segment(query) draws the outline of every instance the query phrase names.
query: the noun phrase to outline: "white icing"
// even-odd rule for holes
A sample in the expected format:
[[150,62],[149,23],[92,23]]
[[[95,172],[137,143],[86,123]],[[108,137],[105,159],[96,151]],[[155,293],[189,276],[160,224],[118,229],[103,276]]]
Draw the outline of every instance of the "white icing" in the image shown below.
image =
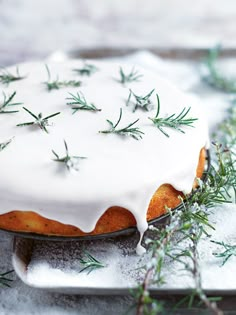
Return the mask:
[[[59,75],[60,80],[81,79],[84,84],[79,88],[69,87],[49,92],[42,83],[47,77],[44,64],[40,62],[27,63],[19,65],[21,74],[28,74],[26,79],[12,83],[7,87],[1,85],[1,90],[8,94],[17,91],[14,101],[23,102],[22,106],[17,106],[19,113],[0,115],[0,143],[14,137],[12,143],[0,153],[0,214],[15,210],[29,210],[34,211],[47,218],[78,227],[85,232],[91,232],[102,214],[111,206],[119,206],[129,209],[136,218],[138,228],[141,234],[147,229],[146,213],[150,199],[157,188],[164,183],[169,183],[180,191],[190,192],[196,173],[200,149],[208,144],[208,130],[205,117],[195,99],[182,93],[168,82],[157,76],[136,67],[143,75],[141,82],[134,82],[125,87],[116,81],[119,77],[119,65],[106,62],[92,62],[101,70],[89,77],[76,75],[71,69],[83,66],[83,61],[74,60],[61,64],[50,64],[52,79]],[[185,127],[185,134],[168,128],[169,138],[163,135],[148,118],[156,115],[156,98],[154,92],[151,99],[155,106],[149,113],[138,109],[134,114],[131,107],[125,105],[130,88],[138,95],[145,95],[154,88],[159,95],[161,103],[160,116],[178,113],[185,107],[191,106],[189,117],[198,118],[193,127]],[[120,108],[124,109],[120,126],[123,127],[139,118],[137,125],[144,132],[143,139],[138,141],[130,137],[125,137],[114,134],[102,134],[97,132],[109,128],[106,118],[116,123],[119,115]],[[60,111],[61,114],[51,119],[53,125],[48,127],[49,135],[36,127],[15,127],[20,123],[33,120],[23,109],[23,105],[36,114],[42,112],[45,116]],[[81,90],[87,100],[103,110],[101,112],[79,111],[73,115],[70,106],[66,105],[66,97]],[[88,157],[80,161],[78,172],[69,172],[64,165],[53,161],[52,148],[62,157],[65,153],[63,139],[67,140],[70,154]],[[125,65],[124,72],[129,72],[132,66]],[[8,71],[15,71],[14,67]]]

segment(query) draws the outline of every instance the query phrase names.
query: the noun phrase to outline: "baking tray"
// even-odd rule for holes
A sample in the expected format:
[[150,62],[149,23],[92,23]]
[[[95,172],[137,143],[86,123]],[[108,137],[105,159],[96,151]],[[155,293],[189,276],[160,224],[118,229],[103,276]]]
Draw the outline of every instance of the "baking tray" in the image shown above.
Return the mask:
[[[55,280],[54,275],[51,280],[49,274],[48,278],[48,282],[44,283],[43,281],[39,282],[34,280],[36,277],[41,279],[43,274],[39,273],[39,277],[35,275],[32,281],[31,277],[29,277],[30,271],[31,260],[35,259],[34,254],[35,247],[43,246],[44,242],[31,239],[27,239],[15,237],[14,240],[13,253],[12,260],[15,271],[19,278],[26,284],[32,287],[49,291],[67,294],[84,295],[129,295],[137,288],[137,284],[141,281],[138,277],[133,279],[135,281],[130,282],[129,277],[125,278],[126,274],[122,275],[117,270],[109,270],[106,276],[107,271],[104,267],[104,273],[100,276],[100,282],[98,283],[98,276],[94,276],[94,284],[93,281],[93,273],[87,274],[80,279],[79,277],[80,273],[75,274],[71,274],[71,276],[76,277],[77,283],[69,279],[66,283],[65,278]],[[154,287],[150,288],[150,293],[153,295],[185,295],[192,292],[193,286],[185,287],[173,287],[170,285],[167,287]],[[226,295],[236,295],[236,289],[230,289],[210,288],[209,286],[204,289],[207,295],[219,296]],[[119,284],[110,283],[106,284],[106,277],[113,277],[115,271],[116,271],[116,278],[122,277],[128,282]],[[133,235],[130,243],[130,239],[121,238],[115,241],[115,243],[129,243],[130,247],[134,245],[138,238]],[[124,255],[120,260],[125,262],[130,257],[133,261],[134,255],[131,250],[128,254]],[[46,246],[50,249],[55,250],[53,246],[56,242],[48,242]],[[63,269],[66,270],[65,265],[68,259],[64,257],[60,257],[61,261],[63,260]],[[85,277],[92,277],[87,286],[84,282]],[[49,261],[46,258],[38,263],[42,265]],[[78,241],[75,247],[79,246],[79,242]],[[106,242],[101,245],[106,247]],[[67,248],[63,246],[63,250],[67,250]],[[55,267],[54,271],[58,272],[57,268]],[[98,245],[93,243],[93,247]],[[68,271],[64,271],[65,276]],[[52,260],[49,264],[53,264]],[[43,268],[43,272],[45,272],[45,268]],[[58,273],[58,278],[61,276]],[[89,243],[87,241],[86,247]],[[119,246],[117,248],[119,251]]]

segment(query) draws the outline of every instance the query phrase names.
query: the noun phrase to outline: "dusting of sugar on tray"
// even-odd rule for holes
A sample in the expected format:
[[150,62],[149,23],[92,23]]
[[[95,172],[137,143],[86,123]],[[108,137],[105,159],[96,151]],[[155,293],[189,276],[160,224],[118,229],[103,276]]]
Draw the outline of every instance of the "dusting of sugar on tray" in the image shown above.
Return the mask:
[[[65,286],[71,287],[108,288],[116,287],[121,288],[132,287],[137,284],[137,279],[141,279],[143,272],[140,268],[144,262],[144,258],[140,258],[135,252],[135,242],[138,238],[121,238],[121,240],[114,239],[90,241],[72,242],[54,242],[36,241],[30,263],[28,267],[27,276],[27,281],[33,285],[46,287]],[[88,252],[99,261],[104,263],[105,267],[93,271],[89,273],[86,271],[80,272],[84,266],[80,262],[80,258],[84,257],[86,252]]]
[[[104,288],[111,289],[120,289],[136,287],[142,280],[145,272],[142,267],[147,265],[150,260],[148,252],[141,257],[136,255],[134,245],[137,241],[137,234],[133,236],[103,240],[75,242],[48,242],[36,241],[33,251],[31,260],[28,266],[27,275],[27,281],[29,285],[40,287],[56,289],[61,288],[77,288],[83,292],[83,288],[90,288],[93,294],[95,290]],[[215,257],[213,253],[217,248],[216,244],[211,243],[209,239],[205,238],[200,241],[199,248],[200,261],[202,270],[203,288],[211,290],[236,289],[236,280],[232,276],[236,271],[236,258],[232,257],[225,266],[221,266],[221,260]],[[235,230],[236,222],[236,205],[224,206],[224,211],[219,207],[214,209],[209,219],[215,222],[216,231],[210,230],[212,236],[211,239],[234,243],[236,242]],[[193,287],[193,282],[191,276],[185,271],[181,269],[182,265],[167,259],[163,271],[165,283],[161,288],[172,289],[184,289]],[[88,274],[80,271],[82,267],[79,260],[83,255],[87,251],[106,265],[105,267],[94,271]]]

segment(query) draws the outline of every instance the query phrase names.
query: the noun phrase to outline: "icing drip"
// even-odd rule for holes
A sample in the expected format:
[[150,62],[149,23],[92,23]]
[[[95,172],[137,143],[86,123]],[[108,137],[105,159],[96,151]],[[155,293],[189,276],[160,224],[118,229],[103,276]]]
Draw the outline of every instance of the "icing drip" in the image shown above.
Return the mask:
[[[21,71],[28,74],[26,79],[12,83],[7,87],[0,87],[7,94],[17,90],[16,100],[25,104],[16,107],[19,113],[0,115],[0,143],[13,139],[11,144],[0,153],[0,215],[15,209],[34,211],[47,218],[76,226],[85,232],[91,232],[102,214],[111,206],[119,206],[129,209],[135,217],[140,236],[137,252],[142,252],[141,239],[147,227],[146,213],[150,199],[158,187],[164,183],[169,183],[178,190],[186,192],[191,191],[196,172],[200,149],[208,144],[208,130],[205,117],[197,100],[179,91],[168,82],[138,67],[135,68],[143,75],[139,82],[132,82],[126,87],[118,82],[120,65],[107,62],[91,62],[100,70],[89,77],[81,77],[72,72],[73,68],[83,67],[83,61],[72,60],[62,64],[49,64],[53,76],[59,75],[62,80],[82,79],[82,87],[69,87],[48,92],[42,83],[47,79],[44,64],[39,62],[27,63],[19,65]],[[162,134],[147,117],[154,117],[156,113],[156,92],[159,96],[161,101],[160,115],[164,117],[174,113],[178,113],[185,107],[191,107],[189,117],[198,118],[193,127],[184,127],[185,134],[168,128],[169,138]],[[137,125],[144,134],[142,140],[136,140],[131,137],[114,134],[102,134],[98,132],[109,128],[106,119],[116,122],[121,108],[123,112],[121,128],[138,119]],[[55,112],[62,112],[56,117],[51,119],[47,134],[34,126],[16,127],[16,125],[29,119],[22,106],[26,107],[36,114],[41,112],[46,116]],[[129,88],[138,95],[145,95],[155,87],[155,91],[151,96],[151,110],[147,112],[139,108],[134,113],[131,106],[125,106],[129,93]],[[74,115],[70,106],[66,105],[69,93],[82,92],[88,102],[93,104],[102,111],[96,112],[78,110]],[[68,145],[71,155],[87,157],[79,162],[79,170],[71,172],[62,164],[53,161],[52,149],[61,156],[65,153],[64,138]],[[123,68],[129,72],[132,67],[127,65]]]

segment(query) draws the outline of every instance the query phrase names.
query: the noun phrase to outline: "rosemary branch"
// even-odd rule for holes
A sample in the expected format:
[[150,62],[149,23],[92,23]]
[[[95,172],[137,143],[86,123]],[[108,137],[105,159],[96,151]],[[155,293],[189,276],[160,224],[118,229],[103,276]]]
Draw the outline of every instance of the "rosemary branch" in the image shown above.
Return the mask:
[[170,241],[175,232],[179,229],[178,224],[179,220],[175,220],[176,215],[170,215],[170,222],[168,226],[163,229],[159,229],[155,227],[152,227],[152,230],[158,234],[158,238],[146,239],[146,244],[148,245],[151,252],[151,258],[142,283],[138,288],[138,295],[136,296],[137,304],[136,315],[150,314],[153,304],[158,311],[157,313],[163,311],[163,302],[156,300],[150,296],[149,292],[149,288],[151,284],[155,283],[156,285],[160,285],[164,283],[164,279],[162,276],[162,269],[165,257],[170,248]]
[[77,93],[77,95],[70,93],[68,94],[72,97],[65,98],[71,101],[66,103],[68,104],[66,105],[72,105],[72,107],[71,107],[74,111],[73,110],[73,114],[80,110],[94,111],[95,112],[101,111],[102,110],[98,108],[92,103],[88,103],[81,91],[80,93]]
[[82,68],[74,69],[72,70],[80,74],[81,75],[91,76],[91,75],[95,73],[99,70],[96,66],[85,62],[83,67]]
[[8,275],[13,273],[14,271],[15,270],[11,270],[0,274],[0,286],[3,286],[10,287],[10,282],[14,281],[8,277]]
[[0,143],[0,152],[3,150],[12,142],[13,138],[11,139],[10,139],[2,143]]
[[143,96],[140,96],[136,95],[130,88],[128,98],[126,102],[126,106],[127,106],[130,104],[132,96],[133,97],[135,101],[134,103],[133,112],[134,112],[139,108],[144,109],[142,110],[148,111],[150,110],[150,106],[151,102],[150,98],[153,93],[155,89],[151,90],[147,95]]
[[[222,311],[218,307],[216,302],[207,297],[202,287],[201,275],[199,265],[198,248],[197,250],[198,243],[203,233],[205,233],[205,226],[211,226],[208,221],[208,214],[204,207],[197,205],[199,204],[184,203],[181,198],[183,207],[172,214],[170,212],[170,222],[165,228],[159,229],[155,227],[152,227],[152,231],[157,235],[145,241],[151,252],[151,258],[146,271],[142,285],[138,288],[140,293],[137,304],[137,315],[150,314],[154,299],[149,296],[149,288],[151,284],[161,285],[164,281],[163,275],[162,275],[165,258],[168,257],[182,265],[186,271],[192,275],[195,285],[195,286],[190,296],[189,304],[190,308],[195,297],[198,297],[203,304],[216,315],[223,315]],[[173,244],[173,237],[177,232],[179,236],[178,245]],[[200,220],[196,220],[196,216],[192,216],[192,212],[198,213],[201,211],[202,215]],[[155,301],[161,306],[161,301]],[[183,241],[185,242],[182,248],[181,245]],[[186,241],[188,242],[189,246],[186,246]],[[177,305],[180,306],[182,302]]]
[[[218,307],[216,303],[217,299],[213,300],[206,295],[202,287],[202,281],[199,263],[198,243],[201,237],[202,233],[202,225],[197,225],[199,226],[194,226],[191,230],[188,238],[191,242],[188,249],[183,251],[178,254],[176,260],[183,265],[184,269],[191,273],[194,280],[195,286],[193,291],[190,296],[190,301],[189,306],[191,307],[195,297],[198,297],[203,304],[215,315],[223,315],[223,312]],[[183,261],[182,258],[186,258]],[[174,258],[175,261],[175,257]]]
[[68,80],[60,81],[58,75],[57,78],[55,80],[51,80],[51,76],[50,71],[48,65],[45,65],[48,76],[48,81],[43,82],[46,86],[49,92],[50,91],[54,89],[59,89],[63,87],[69,87],[67,86],[73,87],[77,87],[81,86],[82,82],[81,81],[73,80]]
[[[188,241],[189,245],[187,247],[185,243],[184,249],[181,248],[181,246],[177,246],[171,249],[167,254],[169,257],[183,265],[184,270],[188,271],[191,274],[195,284],[194,288],[190,296],[190,300],[189,305],[191,307],[195,297],[198,297],[203,304],[214,314],[219,315],[223,315],[223,313],[218,307],[215,300],[208,298],[204,291],[202,287],[202,281],[199,260],[198,245],[203,233],[209,237],[205,230],[206,225],[207,226],[214,229],[214,228],[210,223],[209,225],[207,208],[201,206],[195,202],[194,204],[190,203],[184,203],[182,199],[183,208],[180,221],[180,227],[178,231],[182,236],[178,242],[179,245],[183,241]],[[200,212],[202,213],[200,221],[197,216],[192,216],[192,213],[198,214]]]
[[[211,164],[205,180],[204,182],[198,179],[199,187],[190,198],[192,203],[196,202],[200,205],[202,205],[208,208],[211,208],[218,204],[231,203],[230,199],[233,197],[236,198],[236,161],[232,157],[231,152],[220,145],[215,143],[214,145],[216,158],[216,165]],[[231,195],[233,191],[234,196]]]
[[130,136],[136,140],[138,140],[142,139],[142,135],[145,134],[137,127],[132,127],[140,120],[138,119],[124,127],[120,129],[116,129],[118,126],[121,120],[122,116],[122,110],[120,107],[120,114],[118,119],[116,123],[115,124],[113,123],[109,120],[106,121],[110,124],[110,129],[101,131],[98,132],[106,134],[111,133],[118,134],[124,136]]
[[13,74],[9,72],[9,71],[5,69],[1,69],[0,76],[0,82],[2,82],[4,84],[8,85],[12,82],[24,79],[25,77],[26,79],[26,76],[22,76],[20,75],[18,67],[16,69],[16,74]]
[[4,97],[2,104],[0,106],[0,114],[7,114],[19,112],[18,110],[9,110],[7,109],[11,106],[15,106],[23,104],[24,103],[18,103],[20,102],[14,103],[12,101],[16,94],[16,92],[14,92],[9,96],[7,97],[5,93],[3,91],[3,99]]
[[223,266],[228,261],[231,256],[236,256],[236,245],[231,245],[224,242],[220,242],[212,240],[210,241],[224,248],[223,249],[221,252],[214,252],[213,255],[218,258],[223,258],[222,265]]
[[191,108],[190,106],[188,109],[184,108],[183,109],[179,114],[173,114],[167,117],[163,118],[159,118],[160,106],[160,100],[158,94],[156,94],[157,100],[157,112],[155,117],[153,118],[148,117],[160,131],[167,137],[169,137],[169,133],[165,132],[163,128],[172,128],[182,133],[186,132],[181,128],[186,127],[194,127],[193,124],[196,120],[199,120],[196,118],[186,118]]
[[219,44],[217,46],[209,50],[208,56],[204,62],[204,65],[207,71],[207,74],[203,76],[203,80],[212,86],[220,90],[231,93],[235,93],[236,91],[236,78],[231,78],[227,76],[223,73],[221,73],[221,71],[217,65],[217,63],[219,56],[221,48]]
[[130,72],[126,74],[122,68],[121,66],[119,70],[120,79],[117,81],[124,85],[127,83],[134,82],[135,82],[139,81],[141,77],[143,77],[142,73],[141,75],[136,69],[135,71],[135,67],[132,68]]
[[28,109],[24,107],[22,108],[31,115],[35,120],[36,121],[33,121],[17,124],[17,126],[25,126],[36,125],[41,129],[47,133],[48,133],[46,126],[49,126],[48,120],[60,114],[60,112],[55,113],[47,116],[45,117],[42,116],[42,113],[40,113],[37,115],[33,113]]
[[87,252],[85,252],[85,257],[79,259],[80,263],[83,267],[80,271],[80,273],[86,271],[87,271],[87,274],[89,274],[95,270],[106,267],[103,263],[97,260],[97,259]]
[[60,156],[53,150],[52,151],[55,157],[53,160],[53,161],[57,162],[64,163],[64,164],[68,170],[74,169],[74,170],[78,171],[78,164],[80,159],[86,159],[87,157],[78,156],[70,155],[69,153],[68,146],[65,140],[64,139],[64,143],[66,154],[66,155],[62,157],[58,157]]

